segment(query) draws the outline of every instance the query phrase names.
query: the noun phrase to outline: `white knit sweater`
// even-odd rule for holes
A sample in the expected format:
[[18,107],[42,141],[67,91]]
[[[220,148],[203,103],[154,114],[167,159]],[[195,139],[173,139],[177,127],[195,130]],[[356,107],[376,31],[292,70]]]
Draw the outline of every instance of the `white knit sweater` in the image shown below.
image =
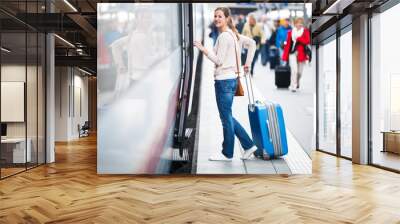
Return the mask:
[[216,66],[214,74],[214,78],[217,80],[233,79],[237,77],[237,72],[241,72],[237,70],[235,55],[235,45],[236,47],[237,57],[239,65],[239,69],[241,66],[241,52],[242,48],[247,48],[248,52],[245,65],[246,64],[250,66],[253,59],[256,48],[256,44],[254,40],[248,37],[239,34],[239,42],[236,36],[232,30],[228,29],[227,31],[221,33],[218,37],[213,51],[209,51],[207,56]]

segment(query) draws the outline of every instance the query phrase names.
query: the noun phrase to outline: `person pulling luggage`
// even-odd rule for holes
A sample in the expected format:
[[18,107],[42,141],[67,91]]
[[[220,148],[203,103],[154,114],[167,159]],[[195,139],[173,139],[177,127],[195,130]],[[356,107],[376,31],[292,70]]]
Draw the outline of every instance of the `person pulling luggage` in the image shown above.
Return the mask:
[[[279,58],[281,59],[283,54],[285,43],[286,39],[287,41],[287,36],[288,32],[293,28],[289,25],[289,20],[287,19],[281,19],[279,22],[280,26],[277,28],[275,42],[276,46],[279,51]],[[280,61],[280,64],[284,63],[283,62]]]
[[233,161],[235,135],[237,136],[245,152],[242,156],[242,159],[248,159],[257,149],[254,143],[245,130],[240,124],[232,115],[232,106],[234,97],[238,84],[237,79],[240,73],[239,69],[239,64],[241,48],[244,47],[248,49],[247,59],[243,69],[247,74],[249,66],[252,61],[256,47],[256,44],[254,40],[238,33],[232,21],[230,10],[225,7],[220,7],[214,10],[214,22],[220,33],[213,50],[206,49],[199,41],[195,41],[194,45],[210,60],[215,64],[214,77],[215,81],[214,85],[217,105],[223,129],[223,135],[222,152],[218,152],[210,157],[209,160],[216,161]]
[[280,65],[280,61],[279,50],[276,46],[276,42],[277,30],[279,23],[278,19],[274,21],[273,31],[269,40],[269,46],[270,46],[269,50],[270,54],[269,58],[270,66],[270,70],[275,69],[276,66]]
[[306,46],[310,44],[310,33],[308,29],[304,27],[304,19],[299,17],[295,19],[294,24],[295,27],[290,31],[288,33],[286,43],[282,57],[283,61],[290,65],[291,69],[291,80],[289,89],[294,92],[299,89],[300,85],[300,79],[302,75],[304,65],[308,58],[309,57],[306,52]]
[[261,45],[260,53],[261,57],[261,60],[263,67],[264,65],[265,67],[270,60],[269,56],[270,54],[269,48],[270,50],[270,39],[272,35],[273,29],[273,22],[269,19],[267,15],[262,15],[261,19],[261,23],[263,27],[263,31],[266,39],[265,43]]
[[248,15],[248,21],[244,26],[242,34],[248,37],[253,39],[256,43],[256,50],[252,61],[251,66],[250,72],[253,77],[254,74],[254,66],[258,58],[259,53],[261,45],[266,43],[266,41],[262,25],[257,23],[255,18],[253,14]]

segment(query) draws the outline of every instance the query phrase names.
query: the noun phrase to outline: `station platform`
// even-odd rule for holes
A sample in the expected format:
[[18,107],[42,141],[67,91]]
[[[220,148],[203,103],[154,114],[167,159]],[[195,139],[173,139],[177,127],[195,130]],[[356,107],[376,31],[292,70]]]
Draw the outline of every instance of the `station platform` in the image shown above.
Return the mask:
[[[313,130],[313,95],[312,76],[311,66],[306,66],[302,82],[305,87],[301,91],[294,93],[287,90],[277,90],[274,84],[274,71],[269,69],[267,66],[262,66],[259,59],[255,67],[255,72],[253,80],[254,92],[256,100],[264,101],[267,99],[281,104],[285,115],[285,121],[287,130],[289,153],[279,159],[269,160],[262,160],[254,157],[249,160],[241,160],[240,157],[243,151],[237,138],[235,138],[235,148],[233,161],[229,162],[221,161],[209,161],[208,159],[213,153],[221,151],[222,147],[223,136],[222,125],[219,116],[215,98],[213,71],[214,65],[206,58],[204,58],[202,68],[202,78],[199,109],[200,107],[198,146],[195,155],[195,159],[193,167],[196,174],[311,174],[312,170],[312,163],[310,155]],[[245,96],[241,97],[235,97],[233,105],[233,115],[242,125],[251,137],[250,126],[247,111],[248,101],[246,85],[244,78],[241,79],[245,92]],[[211,49],[212,42],[208,39],[204,45],[209,49]],[[301,143],[297,139],[302,138],[304,143],[309,147],[306,151]],[[290,127],[297,132],[305,132],[298,135],[294,134]]]

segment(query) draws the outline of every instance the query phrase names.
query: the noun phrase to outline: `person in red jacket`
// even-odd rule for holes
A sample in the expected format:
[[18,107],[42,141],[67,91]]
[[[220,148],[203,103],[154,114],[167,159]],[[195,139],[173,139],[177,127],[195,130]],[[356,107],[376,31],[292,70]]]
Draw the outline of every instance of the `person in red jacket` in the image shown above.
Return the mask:
[[294,28],[288,32],[286,43],[284,47],[284,51],[281,59],[287,63],[288,61],[291,68],[291,86],[288,88],[294,92],[299,88],[299,83],[303,70],[304,65],[308,58],[306,51],[306,46],[310,44],[310,33],[308,29],[304,27],[304,18],[296,18],[294,22]]

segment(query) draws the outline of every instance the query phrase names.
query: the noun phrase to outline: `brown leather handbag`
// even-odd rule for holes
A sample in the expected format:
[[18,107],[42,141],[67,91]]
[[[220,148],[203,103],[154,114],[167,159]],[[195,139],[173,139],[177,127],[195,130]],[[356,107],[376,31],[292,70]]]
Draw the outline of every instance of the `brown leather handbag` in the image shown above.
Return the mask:
[[244,96],[244,92],[243,88],[241,84],[240,78],[238,76],[237,81],[237,86],[235,94],[235,96]]
[[237,86],[235,94],[235,96],[244,96],[244,91],[242,86],[241,83],[239,75],[240,74],[239,67],[238,59],[237,55],[237,51],[235,37],[231,34],[233,36],[234,40],[235,56],[236,61],[236,65],[237,71],[236,70],[237,78]]

